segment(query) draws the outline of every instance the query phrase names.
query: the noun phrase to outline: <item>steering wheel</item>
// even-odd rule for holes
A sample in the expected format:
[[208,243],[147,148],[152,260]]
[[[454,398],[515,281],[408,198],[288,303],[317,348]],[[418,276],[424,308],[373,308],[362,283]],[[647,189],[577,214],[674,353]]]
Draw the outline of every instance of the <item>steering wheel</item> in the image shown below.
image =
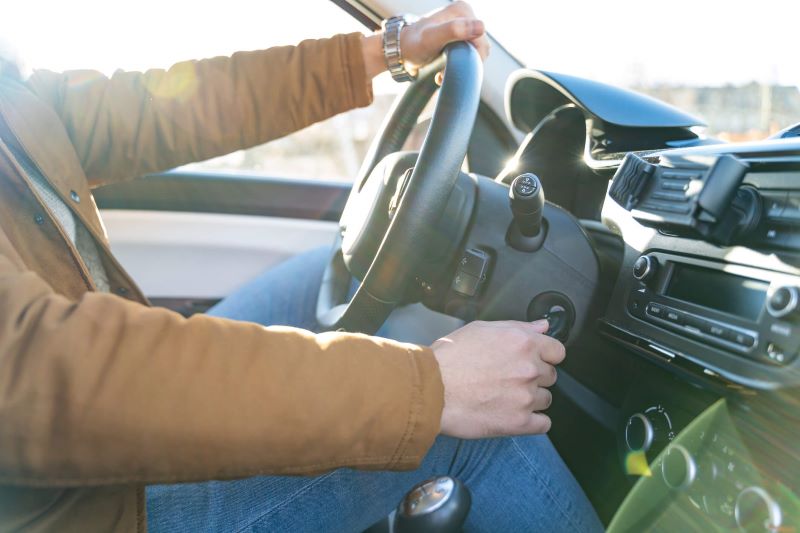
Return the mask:
[[[435,240],[436,228],[453,190],[466,154],[479,103],[483,71],[477,51],[467,42],[448,44],[443,53],[445,73],[434,113],[419,155],[401,152],[387,153],[389,149],[397,150],[435,88],[433,76],[442,63],[431,65],[394,108],[373,144],[350,194],[340,221],[340,234],[333,248],[332,256],[324,274],[317,304],[317,320],[322,328],[374,334],[401,300]],[[352,298],[347,302],[352,276],[361,281]],[[407,112],[409,107],[418,108],[416,114]]]

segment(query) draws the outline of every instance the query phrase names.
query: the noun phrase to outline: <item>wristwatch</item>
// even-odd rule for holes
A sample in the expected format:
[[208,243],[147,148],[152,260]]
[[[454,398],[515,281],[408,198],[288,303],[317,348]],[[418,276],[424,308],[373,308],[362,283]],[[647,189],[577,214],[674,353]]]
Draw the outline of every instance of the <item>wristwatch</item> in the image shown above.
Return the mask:
[[383,36],[383,52],[386,65],[394,80],[401,82],[412,81],[416,79],[416,73],[412,74],[405,66],[400,45],[400,36],[403,28],[411,22],[404,14],[386,19],[382,22]]

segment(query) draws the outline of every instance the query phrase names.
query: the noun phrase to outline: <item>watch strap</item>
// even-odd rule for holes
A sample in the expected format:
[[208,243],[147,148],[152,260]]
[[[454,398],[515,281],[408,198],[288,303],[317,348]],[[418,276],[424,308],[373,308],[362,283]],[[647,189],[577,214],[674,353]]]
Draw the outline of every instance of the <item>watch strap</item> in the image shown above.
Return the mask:
[[400,42],[401,30],[410,23],[404,15],[398,15],[382,21],[383,37],[383,52],[386,65],[394,80],[401,82],[412,81],[416,79],[416,76],[410,72],[405,66],[402,54]]

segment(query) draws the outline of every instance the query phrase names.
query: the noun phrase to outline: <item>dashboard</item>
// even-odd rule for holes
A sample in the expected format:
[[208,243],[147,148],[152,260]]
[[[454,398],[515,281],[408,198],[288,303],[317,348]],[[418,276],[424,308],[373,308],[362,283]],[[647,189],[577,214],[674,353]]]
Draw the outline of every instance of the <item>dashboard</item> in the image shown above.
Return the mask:
[[618,167],[603,208],[603,224],[621,235],[625,243],[624,260],[599,329],[613,342],[669,371],[681,373],[706,392],[705,401],[690,409],[674,395],[680,387],[658,393],[640,389],[627,406],[631,411],[622,430],[625,457],[647,457],[648,469],[628,495],[612,526],[626,531],[645,521],[668,527],[702,526],[711,529],[790,530],[800,523],[798,500],[800,415],[797,391],[800,384],[800,163],[800,143],[792,140],[740,145],[714,145],[639,156],[629,153]]
[[[547,190],[562,195],[555,200],[578,217],[599,219],[611,245],[595,247],[599,257],[614,256],[612,272],[604,281],[608,288],[594,312],[585,341],[571,345],[565,370],[577,384],[566,394],[611,435],[616,456],[610,468],[601,452],[574,443],[598,434],[576,430],[562,435],[564,457],[613,531],[800,531],[800,138],[791,136],[752,143],[726,144],[698,135],[702,120],[647,97],[594,82],[542,71],[523,70],[512,76],[507,87],[506,110],[510,121],[528,134],[516,154],[517,169],[537,173]],[[604,510],[605,500],[613,500],[616,479],[628,483],[609,513]],[[597,216],[582,204],[594,197],[602,207]],[[565,182],[580,192],[570,197]],[[597,478],[616,476],[605,484]]]
[[[630,153],[620,165],[603,210],[603,223],[621,233],[626,244],[626,254],[605,321],[611,327],[640,339],[663,357],[680,357],[732,383],[764,391],[800,386],[800,323],[800,142],[789,140],[742,146],[717,145],[668,152],[650,157],[653,164]],[[632,193],[622,189],[633,185]],[[625,176],[632,182],[623,186]]]

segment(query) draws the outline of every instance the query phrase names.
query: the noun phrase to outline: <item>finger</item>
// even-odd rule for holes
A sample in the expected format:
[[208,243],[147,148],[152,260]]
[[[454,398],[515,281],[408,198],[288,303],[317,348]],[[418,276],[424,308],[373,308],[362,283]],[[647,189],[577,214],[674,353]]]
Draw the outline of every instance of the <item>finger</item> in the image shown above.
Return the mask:
[[540,413],[534,413],[529,414],[528,422],[523,430],[524,434],[543,434],[548,432],[552,426],[551,419],[547,415]]
[[485,30],[483,22],[477,19],[463,18],[457,18],[425,29],[424,37],[428,43],[430,49],[440,49],[451,42],[462,41],[471,41],[479,38],[484,34]]
[[475,47],[478,52],[481,59],[485,61],[488,56],[490,55],[491,45],[485,33],[484,35],[476,39],[470,40],[471,44]]
[[538,385],[542,387],[551,387],[557,382],[557,371],[555,366],[542,361],[537,363],[537,370],[538,374],[534,381]]
[[535,386],[532,391],[532,400],[529,406],[529,410],[532,412],[536,412],[543,411],[549,408],[552,403],[552,392],[546,388]]
[[542,360],[552,365],[559,365],[564,359],[566,354],[564,345],[557,340],[546,336],[541,336],[541,339],[539,343],[539,354]]
[[549,328],[549,321],[546,319],[541,319],[530,323],[530,325],[534,331],[534,332],[539,334],[543,334],[547,332]]
[[538,338],[548,331],[549,327],[549,323],[547,319],[540,319],[533,322],[527,322],[511,320],[491,321],[485,323],[485,327],[495,328],[512,329],[518,330],[535,340],[538,344]]

